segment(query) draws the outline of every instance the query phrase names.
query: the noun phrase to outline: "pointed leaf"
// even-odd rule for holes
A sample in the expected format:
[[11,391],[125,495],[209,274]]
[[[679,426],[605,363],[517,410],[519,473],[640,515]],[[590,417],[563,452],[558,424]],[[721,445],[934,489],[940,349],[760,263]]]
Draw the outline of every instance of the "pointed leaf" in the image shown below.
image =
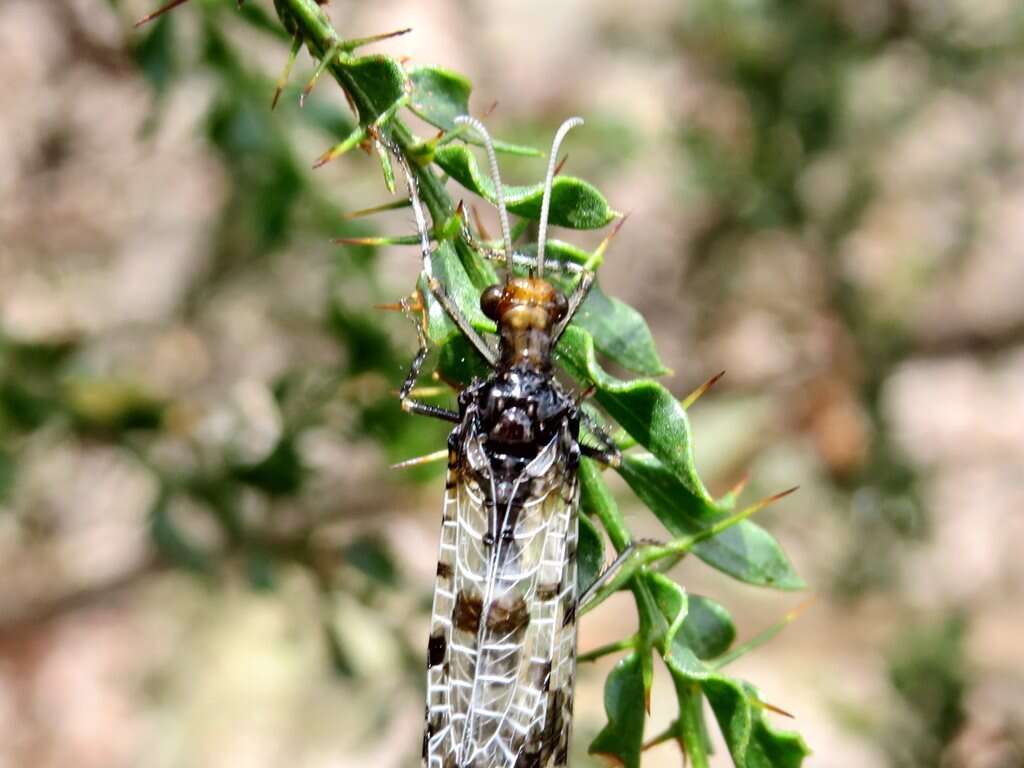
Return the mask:
[[[609,223],[616,215],[600,192],[587,182],[568,176],[558,176],[553,185],[551,198],[550,221],[551,225],[582,229],[597,229]],[[435,154],[435,162],[461,185],[491,202],[496,203],[495,189],[488,173],[482,172],[474,155],[464,145],[452,145],[439,148]],[[509,212],[531,219],[539,219],[543,190],[543,182],[532,185],[522,186],[505,186],[505,200]]]
[[[458,128],[454,121],[456,117],[470,114],[469,99],[472,87],[470,81],[462,75],[443,68],[423,66],[412,70],[409,75],[413,85],[413,89],[410,107],[415,114],[427,122],[445,131],[452,131]],[[543,156],[541,152],[533,148],[512,144],[498,140],[494,140],[495,151],[526,156]],[[474,137],[463,132],[463,139],[476,143],[481,143]]]
[[405,96],[408,86],[408,78],[404,70],[394,58],[388,56],[375,54],[354,58],[342,59],[341,63],[332,66],[340,67],[350,80],[352,85],[358,89],[361,98],[355,102],[365,104],[365,114],[362,110],[359,115],[360,125],[367,126]]
[[619,661],[608,677],[605,684],[604,700],[608,723],[589,746],[588,753],[608,756],[626,768],[639,768],[646,710],[641,655],[633,653]]
[[680,403],[660,384],[650,379],[640,379],[627,382],[620,380],[604,371],[596,361],[594,339],[584,330],[570,326],[566,331],[556,350],[556,355],[569,373],[582,382],[592,383],[597,387],[596,400],[630,435],[654,454],[682,481],[693,495],[711,504],[711,497],[698,477],[694,464],[688,419]]
[[681,627],[685,626],[688,613],[688,598],[684,589],[665,575],[658,573],[646,573],[644,577],[648,587],[659,609],[665,617],[668,625],[662,641],[666,647],[672,644]]
[[735,640],[736,630],[728,611],[717,602],[706,597],[690,594],[689,599],[689,611],[682,627],[681,638],[697,657],[703,660],[717,657],[726,651]]
[[[450,241],[442,241],[435,250],[432,259],[434,274],[463,314],[477,330],[492,332],[496,329],[494,323],[484,316],[479,307],[479,293],[472,283],[465,269],[455,253]],[[461,333],[447,315],[441,305],[436,301],[422,279],[419,289],[427,304],[429,321],[428,325],[430,340],[439,347]]]
[[[804,583],[795,572],[778,543],[767,531],[751,521],[744,521],[695,546],[693,552],[710,565],[740,580],[751,584],[789,590],[803,588]],[[625,456],[618,471],[637,495],[655,514],[674,537],[697,534],[724,516],[711,501],[699,497],[681,482],[654,457],[648,454]]]
[[799,768],[809,751],[802,738],[796,733],[774,729],[766,721],[763,708],[755,703],[758,699],[757,690],[746,683],[716,675],[704,683],[703,687],[727,744],[734,763],[739,768]]
[[649,376],[660,376],[669,372],[658,356],[650,330],[642,315],[630,306],[605,294],[596,281],[587,298],[573,320],[574,324],[588,331],[592,335],[597,350],[613,361],[634,372]]

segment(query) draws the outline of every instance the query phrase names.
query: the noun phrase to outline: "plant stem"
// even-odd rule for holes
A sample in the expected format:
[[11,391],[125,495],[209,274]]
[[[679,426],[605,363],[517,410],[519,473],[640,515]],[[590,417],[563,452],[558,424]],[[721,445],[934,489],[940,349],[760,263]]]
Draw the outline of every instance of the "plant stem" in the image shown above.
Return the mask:
[[677,686],[677,691],[680,708],[680,715],[679,722],[681,738],[687,755],[692,763],[693,768],[709,768],[709,759],[705,742],[702,713],[703,696],[699,687],[694,685],[688,690],[684,690]]
[[624,650],[631,650],[635,649],[638,641],[638,636],[634,635],[625,639],[604,645],[586,653],[578,656],[578,662],[582,663],[594,661],[604,656]]
[[[285,27],[295,26],[312,54],[319,62],[340,38],[323,9],[313,0],[276,0],[275,7]],[[441,222],[445,221],[454,213],[451,199],[437,177],[425,167],[415,162],[410,162],[411,167],[419,182],[420,194],[434,221]],[[371,98],[359,88],[358,84],[342,64],[339,57],[334,56],[327,69],[349,96],[358,111],[360,122],[368,123],[377,115]],[[398,118],[392,118],[388,122],[392,138],[407,156],[411,157],[409,150],[415,142],[411,132]]]

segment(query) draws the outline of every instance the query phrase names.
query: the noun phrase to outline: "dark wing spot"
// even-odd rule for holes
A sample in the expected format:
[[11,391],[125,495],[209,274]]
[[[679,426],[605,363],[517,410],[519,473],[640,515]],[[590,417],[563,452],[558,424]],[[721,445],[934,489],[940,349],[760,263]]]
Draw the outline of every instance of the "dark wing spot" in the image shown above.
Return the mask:
[[450,579],[452,575],[452,568],[450,564],[440,560],[437,565],[436,574],[439,578],[446,579]]
[[428,643],[428,667],[433,667],[443,662],[446,654],[447,642],[443,632],[439,632],[430,636]]
[[541,768],[541,754],[539,750],[523,751],[518,756],[515,764],[515,768]]
[[557,597],[560,592],[561,583],[539,584],[536,593],[537,599],[541,601],[548,601]]
[[479,628],[482,611],[482,598],[477,594],[460,591],[457,596],[452,618],[454,624],[459,630],[475,634]]
[[531,663],[530,676],[530,682],[532,687],[537,690],[548,691],[550,686],[550,675],[553,663],[549,660],[542,663]]
[[571,625],[575,622],[576,614],[576,608],[577,608],[575,600],[573,600],[564,608],[563,628]]
[[529,623],[529,611],[522,596],[517,595],[509,599],[504,598],[490,605],[487,614],[487,629],[501,635],[510,635],[526,628]]
[[562,690],[556,690],[551,695],[547,712],[543,737],[542,752],[546,759],[556,753],[562,740],[563,720],[563,694]]

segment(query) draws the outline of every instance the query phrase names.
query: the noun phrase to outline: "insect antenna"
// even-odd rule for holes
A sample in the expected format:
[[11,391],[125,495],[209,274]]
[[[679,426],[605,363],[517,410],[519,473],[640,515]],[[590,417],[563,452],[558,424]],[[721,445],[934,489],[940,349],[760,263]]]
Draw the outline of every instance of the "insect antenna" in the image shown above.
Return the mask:
[[549,162],[545,181],[541,212],[539,224],[537,254],[537,270],[540,277],[544,275],[544,259],[551,195],[557,163],[557,154],[561,144],[568,132],[573,128],[583,124],[583,119],[579,117],[572,117],[562,123],[555,135],[549,157]]
[[507,280],[513,276],[513,254],[511,240],[511,232],[500,174],[493,142],[486,128],[481,121],[471,116],[466,115],[455,118],[454,123],[470,125],[483,138],[489,161],[492,180],[495,186],[497,203],[505,251]]

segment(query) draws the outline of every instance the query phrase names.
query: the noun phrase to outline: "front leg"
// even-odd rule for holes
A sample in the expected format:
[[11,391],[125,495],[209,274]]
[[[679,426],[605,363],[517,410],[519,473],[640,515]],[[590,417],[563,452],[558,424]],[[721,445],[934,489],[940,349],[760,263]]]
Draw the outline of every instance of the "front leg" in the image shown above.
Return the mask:
[[594,283],[595,273],[589,270],[585,270],[579,273],[577,286],[568,299],[568,308],[565,315],[552,330],[552,347],[553,349],[588,295]]
[[428,339],[421,320],[417,318],[409,299],[405,298],[400,303],[402,311],[413,324],[416,329],[418,341],[418,350],[400,390],[399,396],[402,409],[407,412],[437,418],[455,423],[459,422],[459,413],[427,403],[423,403],[412,398],[411,393],[417,381],[429,351]]

